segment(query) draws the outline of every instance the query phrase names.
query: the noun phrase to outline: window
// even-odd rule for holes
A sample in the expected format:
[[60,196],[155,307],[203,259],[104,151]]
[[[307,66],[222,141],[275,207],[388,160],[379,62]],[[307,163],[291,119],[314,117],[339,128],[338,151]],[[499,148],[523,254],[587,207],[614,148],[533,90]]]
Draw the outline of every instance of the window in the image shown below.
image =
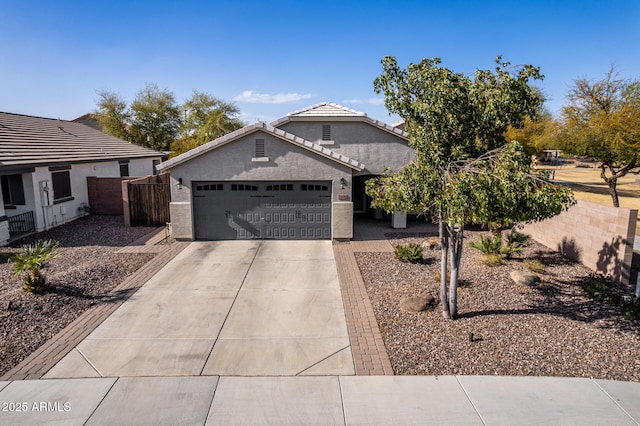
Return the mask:
[[265,157],[265,143],[264,139],[256,139],[255,150],[255,157],[259,158],[261,157]]
[[325,141],[330,141],[331,139],[331,126],[327,124],[323,124],[325,125],[322,125],[322,140]]
[[223,189],[223,184],[205,184],[203,185],[197,185],[196,188],[197,191],[222,191]]
[[130,176],[129,171],[129,164],[124,163],[126,164],[121,164],[119,165],[120,169],[120,176],[122,177],[126,177]]
[[52,179],[52,185],[54,193],[54,203],[58,202],[67,201],[72,198],[71,184],[70,179],[70,174],[68,170],[63,171],[56,171],[51,173]]
[[304,191],[328,191],[328,187],[327,185],[307,184],[302,184],[301,186],[301,190]]
[[231,190],[234,191],[258,191],[258,186],[254,185],[238,184],[232,184],[231,186]]
[[15,174],[13,175],[6,175],[0,177],[3,199],[5,208],[10,208],[19,205],[25,205],[25,199],[22,178],[22,174]]
[[156,166],[160,164],[160,160],[153,160],[152,163],[153,175],[157,175],[158,171],[157,172]]
[[267,185],[266,188],[267,191],[293,191],[293,184],[278,184],[274,185]]

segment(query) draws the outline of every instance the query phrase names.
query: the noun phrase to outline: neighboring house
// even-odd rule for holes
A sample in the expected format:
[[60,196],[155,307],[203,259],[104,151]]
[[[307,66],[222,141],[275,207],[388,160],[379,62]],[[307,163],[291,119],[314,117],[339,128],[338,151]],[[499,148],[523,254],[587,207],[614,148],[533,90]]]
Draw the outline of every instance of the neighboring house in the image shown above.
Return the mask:
[[160,164],[162,153],[132,144],[101,132],[85,125],[68,121],[0,112],[0,245],[5,245],[9,239],[26,232],[41,231],[83,216],[88,205],[87,176],[101,177],[144,176],[153,174],[155,165]]
[[72,120],[71,121],[75,123],[78,123],[86,125],[96,130],[102,130],[99,122],[95,114],[88,113],[76,118]]
[[407,135],[404,131],[370,118],[366,114],[331,103],[322,103],[292,113],[270,124],[259,122],[245,127],[167,161],[157,168],[163,171],[171,170],[172,193],[171,212],[172,234],[176,239],[203,240],[259,238],[292,239],[347,239],[353,237],[353,214],[370,212],[370,201],[364,191],[365,180],[382,174],[385,168],[397,170],[408,164],[416,155],[407,143]]

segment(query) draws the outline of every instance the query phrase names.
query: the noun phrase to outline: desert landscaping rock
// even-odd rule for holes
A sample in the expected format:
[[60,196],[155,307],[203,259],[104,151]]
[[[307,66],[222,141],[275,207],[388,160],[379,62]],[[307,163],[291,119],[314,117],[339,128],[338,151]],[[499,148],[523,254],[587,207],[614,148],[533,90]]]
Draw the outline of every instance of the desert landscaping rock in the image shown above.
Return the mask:
[[440,250],[440,242],[438,238],[429,238],[425,240],[421,243],[423,250]]
[[511,278],[516,284],[521,285],[532,287],[538,285],[541,280],[538,275],[519,270],[515,270],[510,272],[509,274]]
[[[0,376],[20,362],[36,349],[60,331],[90,307],[97,304],[108,303],[119,296],[109,292],[155,256],[151,254],[115,254],[116,250],[156,229],[148,227],[124,228],[122,216],[90,216],[17,241],[9,246],[0,248],[0,302],[4,308],[10,303],[10,309],[0,309]],[[33,242],[38,239],[54,239],[60,242],[60,255],[54,258],[43,270],[52,288],[41,296],[23,292],[21,279],[13,276],[13,270],[7,256],[18,253],[21,245]]]
[[[480,264],[480,251],[464,245],[458,296],[459,320],[445,320],[439,308],[416,313],[406,312],[398,308],[402,299],[422,294],[439,294],[440,251],[432,251],[425,254],[425,262],[416,264],[398,262],[391,253],[355,253],[395,375],[521,375],[583,377],[640,382],[640,321],[631,322],[623,318],[619,307],[587,299],[581,284],[589,278],[591,271],[532,241],[521,253],[498,267],[490,267]],[[545,265],[544,282],[534,287],[515,286],[509,274],[512,270],[526,270],[522,262],[525,258],[536,259]],[[417,235],[405,238],[397,234],[389,234],[391,245],[421,243],[427,237]],[[478,232],[465,231],[465,241],[477,240]],[[469,332],[474,332],[474,341],[469,341]]]
[[404,310],[404,311],[416,313],[424,311],[431,308],[435,307],[435,298],[430,295],[421,295],[419,296],[414,296],[406,297],[400,301],[400,308]]

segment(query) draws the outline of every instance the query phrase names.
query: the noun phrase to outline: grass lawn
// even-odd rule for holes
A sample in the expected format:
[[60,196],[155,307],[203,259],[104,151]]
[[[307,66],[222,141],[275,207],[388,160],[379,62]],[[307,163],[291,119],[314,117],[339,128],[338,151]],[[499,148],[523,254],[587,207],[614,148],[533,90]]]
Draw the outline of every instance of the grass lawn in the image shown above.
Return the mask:
[[[568,167],[564,167],[556,168],[555,179],[564,183],[568,183],[573,190],[577,199],[604,205],[612,206],[612,201],[606,183],[600,178],[600,169],[595,169]],[[617,186],[619,198],[620,206],[623,207],[640,210],[640,182],[636,182],[636,179],[640,179],[640,175],[630,174],[618,180]],[[636,235],[640,235],[640,226],[636,226]]]

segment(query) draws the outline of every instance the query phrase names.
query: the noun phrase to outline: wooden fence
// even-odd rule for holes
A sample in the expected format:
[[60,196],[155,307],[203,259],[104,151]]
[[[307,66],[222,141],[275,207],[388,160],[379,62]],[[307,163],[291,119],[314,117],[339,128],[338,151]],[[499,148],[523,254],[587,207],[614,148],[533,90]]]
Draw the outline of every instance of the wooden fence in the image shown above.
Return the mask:
[[129,216],[125,215],[125,224],[128,226],[162,226],[170,221],[169,205],[171,196],[170,191],[170,185],[168,182],[168,176],[155,176],[146,178],[131,180],[124,182],[123,193],[127,195],[125,202],[128,206]]

